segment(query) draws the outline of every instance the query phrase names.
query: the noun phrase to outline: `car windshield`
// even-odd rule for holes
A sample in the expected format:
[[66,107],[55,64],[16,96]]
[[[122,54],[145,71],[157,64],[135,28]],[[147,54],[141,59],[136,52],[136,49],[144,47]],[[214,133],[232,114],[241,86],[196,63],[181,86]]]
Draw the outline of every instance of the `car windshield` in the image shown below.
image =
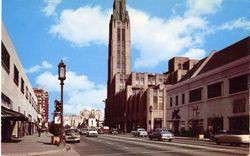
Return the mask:
[[163,129],[156,129],[156,132],[165,133],[170,133],[168,129],[161,128]]
[[64,133],[75,133],[79,131],[76,129],[69,129],[64,131],[66,132]]
[[139,131],[145,131],[145,129],[141,128],[139,129],[137,130]]
[[96,129],[89,129],[89,131],[96,131]]

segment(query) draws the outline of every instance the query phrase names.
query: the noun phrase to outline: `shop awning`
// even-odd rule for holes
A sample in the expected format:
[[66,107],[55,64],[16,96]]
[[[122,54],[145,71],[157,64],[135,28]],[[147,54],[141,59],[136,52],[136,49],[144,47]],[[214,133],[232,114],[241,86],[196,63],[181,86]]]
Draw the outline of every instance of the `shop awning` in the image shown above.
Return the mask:
[[24,115],[20,113],[13,110],[11,110],[2,106],[1,107],[1,118],[4,118],[12,120],[21,121],[28,121],[28,118]]

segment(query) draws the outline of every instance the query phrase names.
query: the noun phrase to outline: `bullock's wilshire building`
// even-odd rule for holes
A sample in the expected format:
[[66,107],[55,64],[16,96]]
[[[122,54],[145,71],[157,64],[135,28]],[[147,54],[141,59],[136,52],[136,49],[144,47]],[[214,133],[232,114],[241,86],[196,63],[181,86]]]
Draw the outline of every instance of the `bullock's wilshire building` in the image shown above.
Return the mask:
[[214,131],[225,129],[226,130],[232,130],[249,131],[249,110],[250,96],[249,92],[250,84],[249,82],[250,78],[250,37],[248,37],[218,52],[213,52],[207,57],[199,61],[179,82],[172,86],[168,86],[166,90],[167,94],[167,127],[181,133],[189,132],[193,135],[195,135],[208,132],[209,130]]

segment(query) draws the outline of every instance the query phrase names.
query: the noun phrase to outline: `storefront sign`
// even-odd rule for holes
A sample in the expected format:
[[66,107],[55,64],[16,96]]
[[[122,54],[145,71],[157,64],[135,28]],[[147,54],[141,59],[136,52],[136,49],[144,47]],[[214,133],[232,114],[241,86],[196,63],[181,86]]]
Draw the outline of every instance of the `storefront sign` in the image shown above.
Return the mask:
[[233,113],[238,113],[245,112],[245,105],[246,101],[245,98],[240,98],[242,99],[235,99],[233,103]]

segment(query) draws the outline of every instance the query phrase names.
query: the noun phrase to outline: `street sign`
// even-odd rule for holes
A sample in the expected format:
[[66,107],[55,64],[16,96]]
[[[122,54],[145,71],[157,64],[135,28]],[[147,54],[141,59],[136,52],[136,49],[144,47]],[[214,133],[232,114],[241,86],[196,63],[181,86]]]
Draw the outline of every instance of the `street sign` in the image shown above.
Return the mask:
[[61,124],[61,117],[59,116],[55,116],[55,124]]

